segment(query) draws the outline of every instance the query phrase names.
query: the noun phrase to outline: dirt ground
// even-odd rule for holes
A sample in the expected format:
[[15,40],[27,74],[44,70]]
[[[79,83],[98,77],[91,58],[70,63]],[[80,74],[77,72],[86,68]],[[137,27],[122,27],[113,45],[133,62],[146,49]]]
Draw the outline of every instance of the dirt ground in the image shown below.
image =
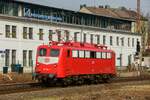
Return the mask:
[[32,74],[30,73],[21,74],[15,73],[10,73],[6,74],[0,74],[0,84],[10,83],[8,84],[13,83],[20,83],[29,82],[33,82],[36,80],[32,80]]
[[88,85],[69,87],[64,87],[66,88],[60,87],[52,87],[44,90],[28,92],[21,93],[17,93],[5,95],[0,95],[0,100],[150,100],[150,80],[148,81],[144,81],[119,83],[100,84],[96,85]]

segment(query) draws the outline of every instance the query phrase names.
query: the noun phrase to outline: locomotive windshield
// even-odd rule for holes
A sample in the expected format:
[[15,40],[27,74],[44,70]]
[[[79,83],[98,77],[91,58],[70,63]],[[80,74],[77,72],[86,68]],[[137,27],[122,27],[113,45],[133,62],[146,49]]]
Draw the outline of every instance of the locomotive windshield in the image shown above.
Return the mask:
[[39,56],[46,56],[47,52],[47,49],[43,48],[42,47],[39,51]]
[[51,49],[50,52],[50,56],[53,57],[58,57],[60,52],[60,50],[58,49]]

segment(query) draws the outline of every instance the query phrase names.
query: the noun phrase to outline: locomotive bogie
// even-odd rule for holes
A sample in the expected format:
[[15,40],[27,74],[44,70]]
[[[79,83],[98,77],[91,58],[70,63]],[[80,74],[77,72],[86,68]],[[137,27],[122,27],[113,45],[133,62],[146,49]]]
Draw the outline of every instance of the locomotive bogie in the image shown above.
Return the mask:
[[45,84],[49,84],[51,83],[55,84],[59,83],[64,86],[70,85],[74,85],[89,84],[95,84],[103,82],[108,83],[111,79],[115,77],[115,75],[109,74],[96,74],[91,75],[84,75],[70,76],[64,78],[50,77],[48,76],[50,75],[39,75],[39,77],[37,77],[40,83],[41,82]]

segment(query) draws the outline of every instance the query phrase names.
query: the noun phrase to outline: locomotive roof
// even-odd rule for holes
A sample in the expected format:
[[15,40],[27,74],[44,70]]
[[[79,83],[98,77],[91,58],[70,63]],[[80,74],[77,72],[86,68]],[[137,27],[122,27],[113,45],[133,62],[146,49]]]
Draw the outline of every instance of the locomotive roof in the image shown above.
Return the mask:
[[39,46],[40,48],[42,47],[46,47],[50,48],[48,47],[57,48],[66,48],[73,49],[88,50],[95,50],[93,51],[101,50],[109,52],[114,52],[112,50],[108,50],[107,48],[108,47],[103,45],[97,44],[99,45],[95,44],[84,43],[78,42],[55,42],[53,41],[48,44],[50,45],[43,45]]

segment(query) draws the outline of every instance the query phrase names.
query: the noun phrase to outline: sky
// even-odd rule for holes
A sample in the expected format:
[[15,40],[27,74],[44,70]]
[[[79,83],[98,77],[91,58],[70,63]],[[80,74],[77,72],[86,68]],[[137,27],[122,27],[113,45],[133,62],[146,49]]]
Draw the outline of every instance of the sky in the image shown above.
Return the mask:
[[[110,7],[115,8],[122,6],[123,6],[129,9],[129,8],[133,10],[136,10],[137,0],[18,0],[21,1],[26,1],[40,4],[54,7],[60,8],[73,10],[78,11],[80,7],[81,4],[86,4],[88,6],[97,6],[101,5],[105,6],[106,5],[110,5]],[[141,12],[144,14],[150,13],[150,0],[141,0]]]

